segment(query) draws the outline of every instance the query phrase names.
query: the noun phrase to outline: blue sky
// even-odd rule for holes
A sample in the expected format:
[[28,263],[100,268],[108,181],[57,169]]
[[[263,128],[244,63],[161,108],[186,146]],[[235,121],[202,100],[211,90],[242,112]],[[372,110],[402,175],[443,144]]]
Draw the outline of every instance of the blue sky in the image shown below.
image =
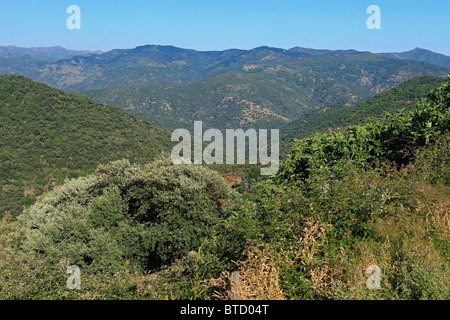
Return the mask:
[[[354,49],[375,52],[404,51],[419,47],[450,55],[450,0],[431,0],[427,1],[405,0],[336,0],[316,1],[288,0],[269,1],[261,0],[191,0],[187,1],[169,0],[162,1],[126,0],[121,1],[107,0],[56,0],[50,1],[0,0],[0,45],[13,45],[25,47],[59,45],[70,49],[107,50],[122,48],[133,48],[140,45],[151,44],[171,45],[199,50],[220,50],[232,48],[249,49],[264,45],[286,49],[297,46],[321,49]],[[369,30],[366,26],[367,15],[366,10],[369,5],[378,5],[381,10],[381,30]],[[69,16],[66,12],[67,7],[74,4],[81,8],[81,30],[69,30],[66,26],[66,21]]]

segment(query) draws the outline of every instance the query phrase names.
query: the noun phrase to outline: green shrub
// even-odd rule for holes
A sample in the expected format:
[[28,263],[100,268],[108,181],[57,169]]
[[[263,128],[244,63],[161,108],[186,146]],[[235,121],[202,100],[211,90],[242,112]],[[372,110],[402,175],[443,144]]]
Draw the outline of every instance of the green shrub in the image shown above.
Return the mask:
[[[379,294],[368,294],[364,281],[357,283],[358,290],[349,274],[356,275],[360,280],[364,278],[359,260],[365,260],[367,253],[357,248],[363,243],[369,243],[375,247],[383,245],[385,239],[374,227],[374,222],[387,217],[394,217],[419,221],[416,225],[424,226],[424,236],[416,238],[421,247],[429,247],[438,255],[447,256],[445,235],[448,237],[448,226],[440,222],[428,230],[426,225],[435,209],[444,211],[448,194],[448,181],[449,155],[446,134],[449,130],[450,79],[442,85],[427,101],[420,102],[414,111],[390,115],[384,122],[374,121],[367,124],[352,127],[348,134],[318,135],[297,142],[279,174],[261,183],[252,198],[248,198],[226,220],[214,243],[206,243],[202,251],[216,256],[222,264],[209,273],[216,278],[221,268],[233,272],[233,261],[244,261],[249,258],[243,253],[250,248],[270,247],[272,252],[283,257],[274,259],[279,277],[279,284],[286,297],[293,299],[328,299],[336,297],[330,288],[340,292],[339,297],[414,299],[443,298],[448,292],[448,277],[444,276],[448,266],[443,258],[433,260],[436,266],[430,267],[425,264],[399,259],[395,251],[380,256],[384,261],[384,268],[390,266],[396,270],[386,270],[386,290]],[[393,232],[408,237],[412,231],[406,228]],[[347,259],[353,270],[347,270],[342,266]],[[393,245],[400,245],[399,240],[393,237]],[[415,252],[416,248],[412,244],[408,252]],[[338,283],[341,287],[337,288],[332,283]]]
[[345,135],[340,133],[329,135],[323,133],[307,138],[296,141],[291,151],[291,156],[286,160],[282,169],[278,175],[278,182],[290,180],[304,180],[310,178],[318,168],[325,166],[338,166],[344,160],[356,166],[363,167],[368,167],[379,161],[387,161],[401,165],[406,165],[414,160],[414,153],[418,148],[430,145],[450,130],[450,76],[448,81],[444,82],[436,91],[430,94],[428,99],[418,103],[415,109],[407,112],[398,112],[387,115],[385,121],[375,120],[363,125],[357,125],[350,127]]
[[105,166],[99,167],[96,174],[70,181],[42,197],[32,206],[26,209],[20,220],[23,231],[26,235],[21,244],[25,252],[33,252],[55,263],[65,258],[70,263],[100,271],[115,271],[127,261],[131,262],[130,266],[145,270],[158,268],[197,248],[203,239],[213,233],[215,227],[226,215],[226,205],[233,203],[235,195],[228,187],[225,180],[217,173],[201,166],[173,165],[170,159],[161,158],[145,166],[132,165],[126,160],[113,162]]

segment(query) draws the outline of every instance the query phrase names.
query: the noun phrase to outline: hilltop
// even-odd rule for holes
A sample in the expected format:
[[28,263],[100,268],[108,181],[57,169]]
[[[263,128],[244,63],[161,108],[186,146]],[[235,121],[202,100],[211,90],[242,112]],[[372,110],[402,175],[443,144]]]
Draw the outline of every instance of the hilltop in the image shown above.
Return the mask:
[[395,52],[384,53],[380,53],[380,55],[396,59],[401,59],[421,61],[429,63],[438,65],[446,68],[450,68],[450,57],[428,50],[420,48],[416,48],[409,51],[395,53]]

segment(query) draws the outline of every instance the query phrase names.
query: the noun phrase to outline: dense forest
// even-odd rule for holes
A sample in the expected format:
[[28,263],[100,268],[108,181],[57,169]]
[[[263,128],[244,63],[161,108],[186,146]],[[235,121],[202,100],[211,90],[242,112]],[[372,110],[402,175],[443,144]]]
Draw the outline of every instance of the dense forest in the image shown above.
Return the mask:
[[[295,140],[278,174],[257,183],[247,195],[228,187],[224,176],[203,165],[174,165],[166,153],[145,164],[127,160],[129,154],[116,150],[124,159],[105,162],[92,173],[67,180],[62,186],[46,192],[33,204],[28,206],[16,221],[5,219],[0,223],[0,299],[230,299],[229,273],[238,270],[241,276],[241,299],[450,299],[449,207],[450,203],[450,77],[424,99],[417,102],[414,107],[383,114],[381,118],[349,126],[344,132],[318,133]],[[78,265],[82,271],[80,290],[68,290],[66,285],[68,265]],[[366,286],[366,270],[371,265],[379,266],[381,273],[381,289],[371,290]],[[50,108],[42,116],[57,113],[58,99],[66,98],[60,91],[50,91],[50,103],[43,103],[42,108]],[[30,132],[23,135],[30,146],[37,142]],[[19,100],[21,111],[27,102],[25,93]],[[2,118],[14,119],[13,115],[2,109]],[[17,95],[11,95],[5,103],[14,105]],[[10,147],[9,155],[22,151]]]
[[94,171],[98,164],[121,159],[125,156],[129,161],[143,163],[153,160],[162,150],[167,152],[171,149],[170,131],[153,125],[146,121],[134,117],[119,109],[94,103],[89,97],[63,92],[19,75],[1,75],[0,80],[0,183],[2,189],[0,196],[0,218],[6,212],[14,217],[21,213],[23,206],[32,204],[39,195],[64,183],[65,179],[78,177]]

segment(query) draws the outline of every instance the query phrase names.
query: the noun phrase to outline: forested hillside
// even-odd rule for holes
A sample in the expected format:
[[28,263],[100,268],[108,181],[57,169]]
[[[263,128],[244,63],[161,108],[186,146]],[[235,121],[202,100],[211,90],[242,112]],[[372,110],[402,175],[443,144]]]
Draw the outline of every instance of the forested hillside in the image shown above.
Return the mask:
[[171,129],[189,126],[192,121],[203,121],[206,126],[217,128],[270,128],[281,127],[315,109],[332,104],[356,104],[415,77],[425,76],[444,77],[449,73],[449,69],[436,64],[352,50],[319,50],[297,47],[288,50],[269,47],[260,47],[248,50],[231,49],[220,51],[199,51],[171,46],[146,45],[130,49],[116,49],[104,53],[67,50],[60,48],[14,48],[4,47],[0,53],[0,73],[20,74],[59,89],[89,96],[96,102],[119,107],[152,123]]
[[94,103],[89,97],[63,92],[21,76],[15,75],[2,75],[0,80],[0,185],[2,189],[0,195],[0,217],[6,212],[14,216],[20,213],[24,205],[30,205],[43,193],[63,183],[65,179],[81,176],[93,171],[100,164],[125,157],[133,162],[148,162],[161,152],[170,150],[170,132],[115,108]]
[[107,87],[106,83],[102,89],[81,91],[95,101],[123,108],[129,112],[171,129],[178,128],[181,123],[199,120],[214,128],[243,128],[250,127],[271,128],[280,127],[319,107],[336,103],[353,104],[360,102],[412,78],[424,75],[442,77],[448,75],[448,69],[420,62],[390,59],[369,53],[330,54],[308,57],[298,57],[289,55],[279,50],[260,48],[241,56],[219,71],[228,71],[196,82],[177,86],[145,85],[128,84],[121,87]]
[[415,107],[416,103],[422,99],[426,98],[429,93],[439,87],[445,80],[444,78],[426,77],[419,77],[407,81],[394,88],[385,91],[357,105],[349,104],[337,104],[325,106],[315,110],[293,121],[281,128],[282,149],[287,151],[295,138],[299,139],[304,138],[318,132],[328,132],[345,130],[349,126],[366,122],[371,118],[381,119],[386,113],[402,110],[407,111]]

